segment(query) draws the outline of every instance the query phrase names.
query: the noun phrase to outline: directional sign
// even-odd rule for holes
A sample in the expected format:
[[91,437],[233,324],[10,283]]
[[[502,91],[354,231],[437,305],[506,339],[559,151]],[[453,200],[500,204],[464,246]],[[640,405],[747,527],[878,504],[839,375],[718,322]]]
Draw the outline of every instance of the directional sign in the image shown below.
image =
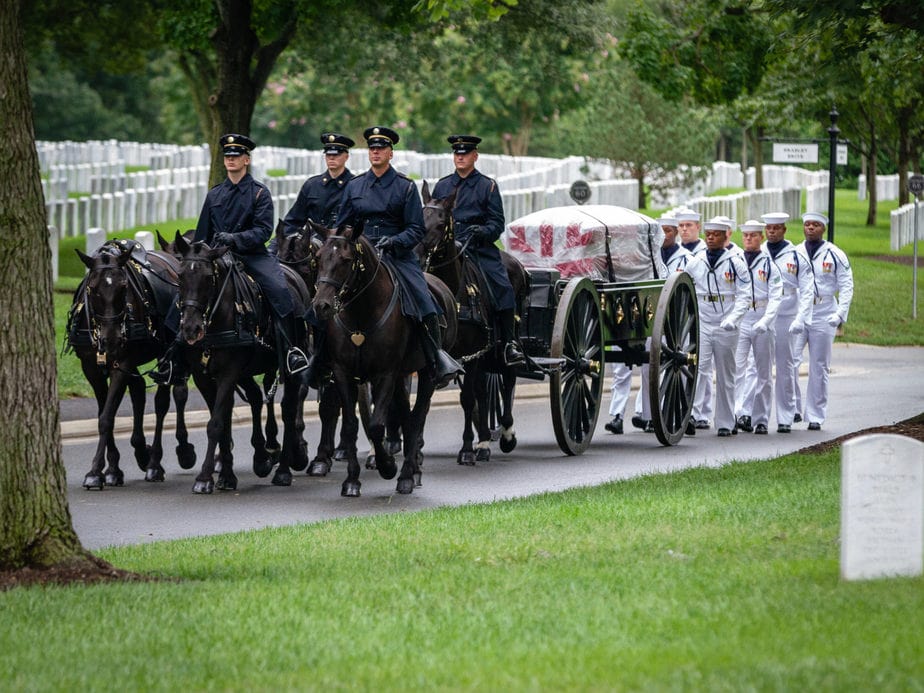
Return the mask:
[[817,163],[818,159],[818,144],[788,143],[774,143],[773,148],[773,161],[776,163]]
[[924,190],[924,175],[917,174],[909,177],[908,182],[908,191],[915,195],[920,195]]
[[836,165],[846,165],[848,162],[848,150],[847,145],[843,144],[838,144],[836,151]]
[[587,202],[591,196],[591,189],[587,182],[581,180],[577,180],[571,186],[569,192],[571,199],[578,204],[581,205]]

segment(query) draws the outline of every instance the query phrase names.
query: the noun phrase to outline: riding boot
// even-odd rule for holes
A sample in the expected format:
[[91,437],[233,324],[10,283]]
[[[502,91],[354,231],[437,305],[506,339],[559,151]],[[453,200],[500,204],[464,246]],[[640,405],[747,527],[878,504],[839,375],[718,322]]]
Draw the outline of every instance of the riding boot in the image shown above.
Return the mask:
[[441,333],[437,315],[433,313],[423,319],[422,326],[424,334],[421,335],[421,345],[427,360],[434,370],[436,383],[436,389],[441,389],[458,377],[464,375],[464,368],[442,348]]
[[515,318],[513,309],[498,311],[497,317],[499,325],[501,342],[504,346],[504,359],[505,365],[510,366],[520,364],[525,361],[525,357],[518,344],[515,338]]
[[304,352],[297,345],[296,337],[297,332],[295,315],[291,313],[283,317],[276,316],[274,321],[276,336],[276,344],[280,367],[280,371],[289,374],[296,374],[308,368],[308,360]]
[[178,385],[187,379],[188,375],[183,348],[183,343],[177,338],[167,349],[163,356],[159,359],[149,374],[153,382],[158,385]]

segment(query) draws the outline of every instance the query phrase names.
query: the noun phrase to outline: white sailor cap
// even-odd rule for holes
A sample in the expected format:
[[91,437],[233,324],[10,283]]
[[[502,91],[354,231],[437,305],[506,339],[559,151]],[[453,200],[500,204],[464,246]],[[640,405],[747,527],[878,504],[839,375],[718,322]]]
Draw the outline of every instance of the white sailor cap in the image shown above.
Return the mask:
[[723,231],[727,232],[731,229],[731,225],[719,218],[714,218],[702,224],[704,231]]
[[721,221],[727,224],[731,228],[735,227],[735,222],[729,217],[725,215],[718,215],[712,219],[715,221]]
[[765,227],[764,223],[751,219],[753,220],[748,220],[740,226],[741,233],[756,233],[763,232]]
[[771,212],[773,213],[768,213],[761,216],[761,220],[766,224],[784,224],[790,217],[790,215],[784,212]]
[[813,221],[822,223],[826,228],[828,224],[828,217],[823,214],[815,212],[808,212],[804,214],[803,213],[802,218],[803,222],[809,221]]
[[657,219],[657,222],[662,229],[666,226],[677,227],[679,221],[674,217],[661,217]]
[[690,209],[683,209],[676,212],[674,216],[678,222],[687,221],[699,222],[701,219],[700,213]]

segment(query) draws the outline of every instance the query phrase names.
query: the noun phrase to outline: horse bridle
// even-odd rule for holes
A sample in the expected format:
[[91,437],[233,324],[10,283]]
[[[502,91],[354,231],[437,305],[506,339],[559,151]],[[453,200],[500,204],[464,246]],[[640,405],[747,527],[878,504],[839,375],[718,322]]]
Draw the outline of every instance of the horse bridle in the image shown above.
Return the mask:
[[[197,309],[202,313],[203,321],[203,328],[207,333],[211,320],[213,311],[218,304],[228,284],[233,270],[233,266],[229,266],[220,289],[216,295],[214,288],[218,282],[217,278],[220,273],[217,260],[212,260],[211,263],[212,268],[211,275],[214,299],[210,304],[193,299],[186,299],[179,303],[181,319],[186,308],[193,308]],[[205,262],[201,260],[190,260],[187,262]]]
[[[363,262],[363,253],[361,241],[352,241],[343,236],[332,236],[328,239],[341,239],[347,243],[355,243],[356,253],[351,262],[350,272],[347,278],[341,282],[325,275],[317,278],[316,283],[329,285],[337,292],[334,301],[334,312],[338,313],[345,309],[371,286],[382,266],[381,260],[377,263],[375,271],[366,284],[357,289],[352,286],[353,281],[365,271],[365,266]],[[350,300],[344,302],[343,298],[352,292],[353,296]]]
[[[454,220],[450,211],[447,215],[447,221],[444,226],[444,231],[438,242],[431,248],[427,251],[423,265],[423,270],[427,272],[447,266],[455,260],[447,259],[441,263],[436,265],[432,265],[432,261],[438,249],[450,243],[454,243]],[[442,209],[442,205],[435,205],[429,202],[424,208],[438,209]]]

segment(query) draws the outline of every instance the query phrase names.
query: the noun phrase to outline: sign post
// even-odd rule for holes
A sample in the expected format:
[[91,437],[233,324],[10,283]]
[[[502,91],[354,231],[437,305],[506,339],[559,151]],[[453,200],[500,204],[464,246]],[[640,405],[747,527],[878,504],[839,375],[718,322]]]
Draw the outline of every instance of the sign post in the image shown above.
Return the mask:
[[837,159],[838,138],[840,131],[836,124],[839,115],[836,109],[833,105],[830,114],[831,125],[828,129],[830,144],[829,167],[829,181],[828,214],[829,221],[827,233],[827,239],[829,243],[834,243],[835,211],[835,183]]
[[912,315],[913,319],[917,319],[917,280],[918,236],[919,232],[918,225],[919,199],[924,191],[924,175],[917,174],[909,177],[908,184],[909,192],[915,197],[914,206],[913,232],[914,236],[913,245],[913,289],[912,293],[913,303],[913,311]]
[[581,180],[577,180],[570,186],[569,194],[572,200],[579,205],[583,205],[590,199],[592,192],[588,182]]

